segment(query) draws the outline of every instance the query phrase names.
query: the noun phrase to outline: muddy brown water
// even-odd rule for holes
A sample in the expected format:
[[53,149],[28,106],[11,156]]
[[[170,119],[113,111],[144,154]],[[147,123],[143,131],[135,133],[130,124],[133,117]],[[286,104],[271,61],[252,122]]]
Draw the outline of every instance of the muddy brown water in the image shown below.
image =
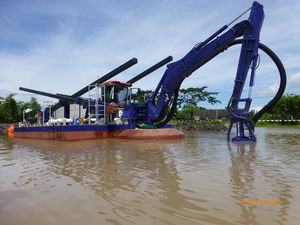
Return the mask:
[[35,225],[70,224],[74,225],[113,224],[240,224],[300,224],[300,129],[257,128],[258,143],[254,144],[242,144],[227,143],[225,133],[187,132],[185,140],[151,141],[139,141],[111,139],[75,142],[56,142],[20,139],[0,138],[0,225]]

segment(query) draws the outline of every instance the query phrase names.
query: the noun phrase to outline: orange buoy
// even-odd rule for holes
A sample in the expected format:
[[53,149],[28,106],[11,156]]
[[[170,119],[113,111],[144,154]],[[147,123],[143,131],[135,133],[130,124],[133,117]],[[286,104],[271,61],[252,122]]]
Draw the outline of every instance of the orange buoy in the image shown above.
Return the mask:
[[7,136],[13,137],[14,135],[14,127],[12,124],[8,129],[7,133],[9,135]]
[[119,138],[129,139],[146,140],[155,140],[172,139],[176,139],[183,138],[185,134],[173,128],[163,128],[161,129],[130,129],[121,131],[116,137]]

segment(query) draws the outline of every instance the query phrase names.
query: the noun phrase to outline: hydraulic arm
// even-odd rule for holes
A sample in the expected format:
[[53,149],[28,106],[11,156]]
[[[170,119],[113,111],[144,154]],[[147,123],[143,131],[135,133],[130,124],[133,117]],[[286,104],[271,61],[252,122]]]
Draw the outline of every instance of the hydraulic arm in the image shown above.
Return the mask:
[[[251,90],[254,83],[255,71],[259,61],[258,49],[260,44],[259,37],[264,18],[263,6],[255,1],[252,6],[237,18],[227,25],[225,25],[203,42],[198,44],[181,59],[173,63],[167,65],[167,69],[161,79],[153,94],[145,104],[129,105],[123,113],[123,117],[128,118],[131,124],[131,129],[136,126],[141,127],[149,126],[160,127],[166,124],[171,118],[176,108],[177,99],[180,86],[184,79],[190,75],[196,70],[232,45],[233,41],[242,36],[242,44],[233,92],[228,105],[228,109],[230,113],[230,126],[229,133],[234,123],[236,123],[237,129],[237,137],[232,140],[237,141],[256,141],[254,133],[254,124],[251,120],[249,113],[251,102]],[[250,94],[248,98],[244,99],[241,98],[244,86],[249,71],[250,69]],[[250,15],[248,19],[238,23],[225,32],[229,26],[249,10],[251,10]],[[244,130],[246,127],[249,132],[249,137],[245,137]],[[245,102],[245,108],[239,108],[239,103]]]

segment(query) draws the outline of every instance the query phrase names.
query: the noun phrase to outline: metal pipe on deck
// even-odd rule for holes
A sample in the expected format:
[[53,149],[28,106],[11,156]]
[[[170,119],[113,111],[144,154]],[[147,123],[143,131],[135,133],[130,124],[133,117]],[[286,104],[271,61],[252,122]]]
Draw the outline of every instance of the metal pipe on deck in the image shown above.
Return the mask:
[[72,95],[72,97],[77,97],[82,95],[88,92],[88,88],[90,85],[94,85],[98,83],[102,83],[110,79],[114,76],[120,73],[129,68],[138,62],[136,58],[132,58],[132,59],[123,64],[118,67],[100,78],[88,85],[83,88]]
[[42,91],[40,91],[32,89],[21,87],[19,87],[19,90],[32,93],[45,96],[48,97],[57,99],[61,100],[65,100],[72,101],[76,100],[75,98],[64,96],[59,96],[55,94],[50,93]]
[[[76,98],[71,96],[59,94],[54,94],[42,91],[32,89],[21,87],[19,87],[19,90],[36,94],[41,95],[48,97],[57,99],[67,102],[76,102]],[[88,101],[84,99],[79,99],[80,102],[85,103]]]
[[132,78],[133,79],[128,80],[127,83],[131,83],[131,84],[136,82],[144,77],[158,69],[164,65],[168,63],[173,60],[173,57],[172,56],[168,56],[168,57],[162,60],[146,70]]

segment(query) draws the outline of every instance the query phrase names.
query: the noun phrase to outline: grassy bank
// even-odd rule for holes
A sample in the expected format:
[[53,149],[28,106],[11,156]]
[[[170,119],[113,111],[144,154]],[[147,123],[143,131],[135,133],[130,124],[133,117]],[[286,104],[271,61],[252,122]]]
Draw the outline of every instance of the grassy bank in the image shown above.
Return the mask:
[[227,129],[227,128],[224,121],[172,121],[168,123],[171,124],[174,128],[185,131],[188,130],[201,130],[222,131]]
[[300,123],[298,122],[257,122],[256,125],[256,127],[278,127],[295,128],[300,128]]

